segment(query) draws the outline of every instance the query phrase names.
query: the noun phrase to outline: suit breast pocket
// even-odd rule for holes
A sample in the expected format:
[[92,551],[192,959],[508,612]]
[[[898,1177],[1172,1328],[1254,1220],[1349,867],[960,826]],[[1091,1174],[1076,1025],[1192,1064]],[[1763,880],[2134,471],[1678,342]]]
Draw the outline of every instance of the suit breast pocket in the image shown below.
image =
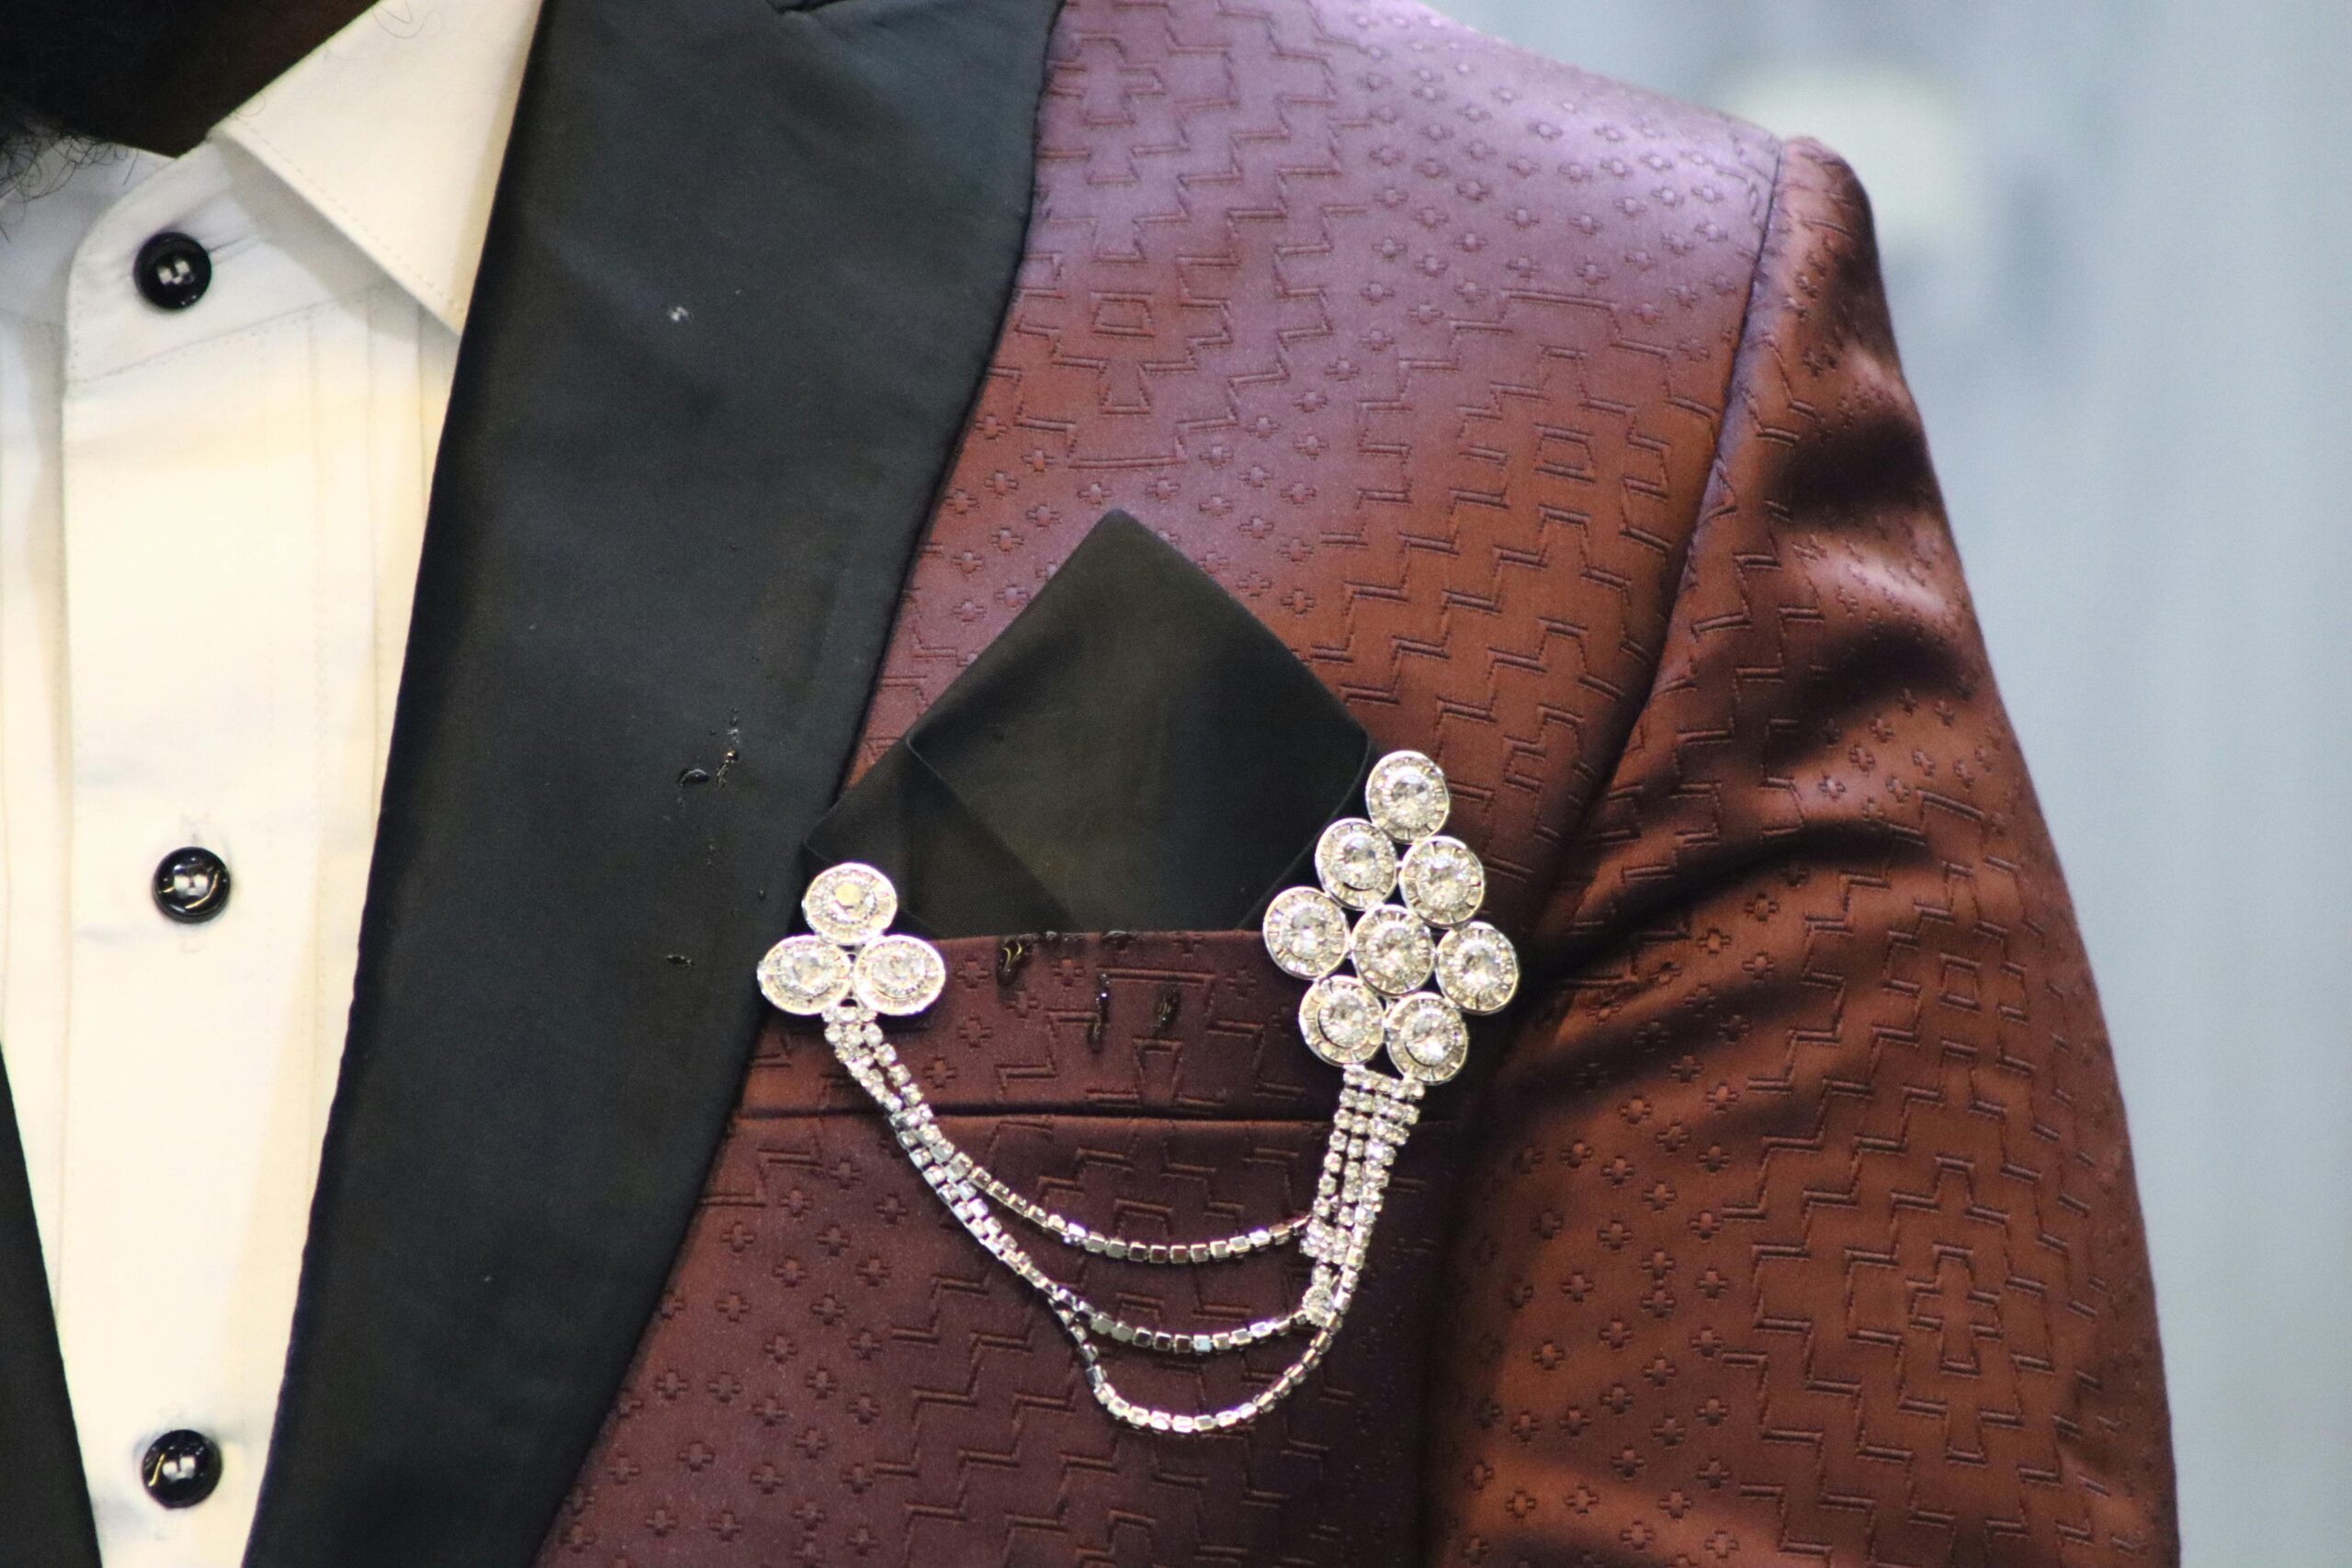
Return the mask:
[[[902,1149],[887,1118],[836,1060],[817,1021],[778,1016],[767,1030],[604,1456],[627,1470],[677,1452],[701,1456],[745,1540],[781,1553],[802,1538],[791,1508],[821,1495],[867,1519],[888,1561],[1022,1562],[1023,1520],[1049,1520],[1115,1554],[1121,1514],[1182,1524],[1186,1560],[1275,1561],[1310,1532],[1356,1563],[1393,1562],[1417,1529],[1422,1373],[1438,1312],[1444,1215],[1459,1125],[1442,1111],[1423,1122],[1396,1170],[1363,1286],[1328,1356],[1298,1389],[1247,1427],[1189,1438],[1122,1427],[1092,1398],[1072,1344],[1044,1298],[967,1235]],[[1295,1024],[1300,986],[1273,968],[1256,932],[1217,931],[968,938],[940,943],[950,975],[942,998],[918,1019],[884,1021],[888,1040],[948,1136],[1023,1202],[1103,1235],[1184,1251],[1296,1221],[1315,1205],[1340,1075],[1308,1054]],[[1106,1313],[1170,1333],[1229,1333],[1283,1315],[1299,1303],[1309,1268],[1295,1247],[1277,1244],[1195,1268],[1075,1246],[1046,1223],[998,1203],[1001,1224],[1041,1269]],[[1127,1395],[1158,1408],[1192,1412],[1228,1406],[1268,1386],[1305,1343],[1295,1332],[1206,1359],[1105,1344],[1105,1366]],[[1211,1494],[1260,1499],[1254,1507],[1195,1507]]]

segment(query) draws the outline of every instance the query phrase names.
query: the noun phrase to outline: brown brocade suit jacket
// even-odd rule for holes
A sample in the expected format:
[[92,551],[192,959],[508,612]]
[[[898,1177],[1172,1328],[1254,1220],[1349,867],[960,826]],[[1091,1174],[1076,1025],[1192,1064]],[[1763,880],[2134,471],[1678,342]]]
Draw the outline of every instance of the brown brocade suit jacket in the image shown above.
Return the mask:
[[[1401,0],[849,0],[814,6],[550,0],[526,86],[440,465],[353,1023],[252,1568],[782,1568],[782,1564],[1865,1565],[2170,1563],[2177,1560],[2166,1413],[2142,1226],[2110,1049],[2055,858],[1983,649],[1887,318],[1866,199],[1834,154],[1503,47]],[[814,1033],[757,1006],[751,961],[790,927],[807,825],[1006,625],[1101,514],[1117,507],[1160,533],[1271,627],[1374,736],[1439,758],[1529,977],[1409,1145],[1357,1305],[1326,1365],[1254,1428],[1197,1438],[1128,1432],[1096,1408],[1052,1318],[951,1224]],[[1249,931],[954,940],[947,997],[898,1040],[952,1133],[1012,1182],[1088,1223],[1183,1240],[1286,1217],[1308,1203],[1338,1079],[1296,1038],[1296,991]],[[1276,1264],[1199,1276],[1082,1259],[1084,1288],[1149,1321],[1229,1326],[1268,1314],[1297,1282]],[[6,1486],[70,1474],[20,1421],[0,1501],[74,1563],[74,1523]],[[1248,1384],[1137,1368],[1138,1387],[1189,1406]],[[1,1369],[36,1406],[47,1369],[27,1351]]]

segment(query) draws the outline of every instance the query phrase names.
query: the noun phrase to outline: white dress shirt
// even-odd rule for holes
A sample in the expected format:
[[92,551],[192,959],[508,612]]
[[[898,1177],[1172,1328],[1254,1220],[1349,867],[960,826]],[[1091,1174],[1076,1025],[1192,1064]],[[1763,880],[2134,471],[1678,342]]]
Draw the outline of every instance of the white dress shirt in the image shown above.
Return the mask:
[[[344,1040],[363,897],[430,477],[456,350],[537,0],[384,0],[177,160],[118,150],[74,166],[52,161],[0,204],[0,1054],[11,1082],[103,1554],[108,1568],[234,1568],[243,1554],[278,1393],[316,1165]],[[167,1512],[141,1485],[141,1457],[159,1433],[186,1427],[211,1437],[224,1459],[219,1490],[198,1506]],[[166,919],[151,892],[158,861],[184,844],[217,852],[232,875],[226,909],[202,925]],[[210,286],[188,309],[159,310],[134,288],[133,259],[151,235],[187,233],[210,254]]]

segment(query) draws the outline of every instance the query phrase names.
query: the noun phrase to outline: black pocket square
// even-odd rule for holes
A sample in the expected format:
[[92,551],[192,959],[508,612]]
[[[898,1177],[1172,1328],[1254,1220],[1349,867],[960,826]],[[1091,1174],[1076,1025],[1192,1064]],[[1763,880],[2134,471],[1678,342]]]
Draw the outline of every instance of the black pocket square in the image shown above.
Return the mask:
[[1199,569],[1124,512],[1104,516],[1030,604],[808,835],[807,851],[820,865],[860,859],[888,873],[899,891],[903,923],[939,938],[1053,930],[1210,930],[1246,927],[1274,891],[1301,878],[1320,829],[1348,809],[1371,761],[1370,737],[1275,635]]

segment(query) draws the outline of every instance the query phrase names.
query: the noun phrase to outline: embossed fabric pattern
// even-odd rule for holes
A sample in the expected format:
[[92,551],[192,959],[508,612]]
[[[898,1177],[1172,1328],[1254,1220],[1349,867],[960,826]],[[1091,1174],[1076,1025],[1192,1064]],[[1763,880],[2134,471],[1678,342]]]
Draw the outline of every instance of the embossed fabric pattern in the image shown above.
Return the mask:
[[1848,170],[1815,146],[1788,147],[1727,418],[1655,682],[1604,795],[1551,890],[1542,926],[1563,957],[1552,1016],[1528,1022],[1484,1106],[1454,1233],[1454,1332],[1441,1334],[1439,1437],[1430,1461],[1441,1560],[1516,1562],[2109,1563],[2177,1561],[2168,1435],[2143,1240],[2109,1044],[2054,856],[1984,656],[1883,309],[1867,208]]
[[[1381,1265],[1319,1378],[1247,1432],[1163,1452],[1114,1426],[1092,1401],[1057,1325],[939,1206],[809,1021],[764,1038],[681,1264],[626,1391],[543,1559],[557,1563],[1238,1562],[1379,1562],[1413,1530],[1418,1499],[1407,1483],[1329,1508],[1330,1461],[1355,1453],[1408,1483],[1396,1432],[1419,1420],[1424,1358],[1442,1282],[1439,1205],[1463,1124],[1441,1110],[1422,1122],[1391,1187]],[[1296,987],[1271,966],[1254,932],[1035,939],[1012,964],[994,939],[948,941],[949,991],[929,1013],[892,1033],[949,1134],[1015,1187],[1058,1209],[1145,1238],[1200,1239],[1302,1213],[1311,1204],[1340,1076],[1295,1045]],[[1292,1253],[1204,1272],[1088,1258],[1075,1268],[1056,1253],[1067,1279],[1140,1322],[1232,1327],[1288,1309],[1306,1280]],[[1137,1356],[1119,1364],[1136,1394],[1188,1408],[1238,1400],[1250,1388],[1219,1362],[1159,1371]],[[1290,1353],[1277,1341],[1244,1354],[1261,1382]]]
[[[1529,974],[1520,1008],[1474,1030],[1474,1063],[1410,1146],[1350,1327],[1307,1389],[1252,1431],[1182,1440],[1118,1431],[1091,1404],[1055,1324],[942,1215],[811,1031],[770,1029],[657,1321],[543,1558],[545,1568],[796,1563],[2095,1564],[2177,1562],[2166,1417],[2143,1244],[2109,1050],[2058,869],[1984,659],[1885,316],[1865,202],[1828,154],[1511,51],[1396,0],[1069,0],[1040,118],[1039,205],[1003,337],[907,593],[860,752],[878,756],[1014,615],[1105,509],[1123,506],[1208,570],[1346,701],[1377,742],[1436,755]],[[1295,1040],[1296,993],[1247,933],[1067,937],[1001,969],[994,942],[950,942],[950,994],[899,1039],[955,1134],[1008,1179],[1084,1222],[1186,1239],[1303,1209],[1337,1081]],[[1296,1288],[1276,1262],[1211,1282],[1054,1253],[1088,1291],[1170,1323],[1254,1316]],[[1174,1400],[1214,1397],[1189,1368],[1159,1385]]]

